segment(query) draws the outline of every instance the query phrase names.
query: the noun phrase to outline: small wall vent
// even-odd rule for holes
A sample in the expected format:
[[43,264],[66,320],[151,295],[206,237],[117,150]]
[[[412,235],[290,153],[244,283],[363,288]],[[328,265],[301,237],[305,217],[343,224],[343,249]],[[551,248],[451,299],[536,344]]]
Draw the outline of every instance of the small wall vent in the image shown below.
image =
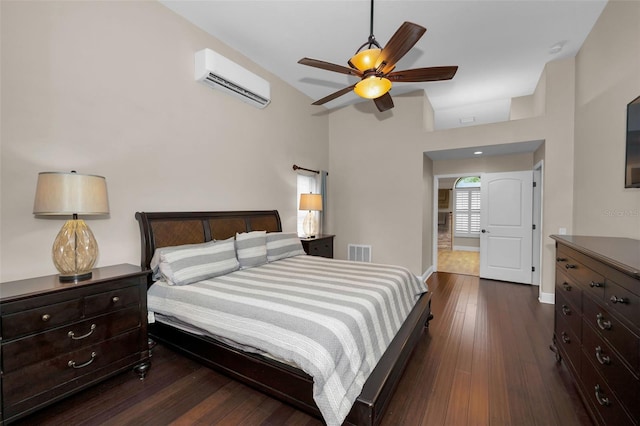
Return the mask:
[[371,262],[371,245],[366,245],[348,244],[348,260],[363,262]]

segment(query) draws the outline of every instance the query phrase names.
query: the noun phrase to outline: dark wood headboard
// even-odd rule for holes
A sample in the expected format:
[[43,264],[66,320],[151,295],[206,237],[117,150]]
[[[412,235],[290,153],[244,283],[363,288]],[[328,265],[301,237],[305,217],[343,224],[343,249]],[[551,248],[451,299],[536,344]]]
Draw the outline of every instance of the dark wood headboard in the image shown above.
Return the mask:
[[137,212],[135,216],[139,223],[141,239],[141,267],[148,269],[156,248],[189,244],[203,243],[213,240],[222,240],[233,236],[237,233],[261,230],[273,232],[281,231],[281,221],[277,210],[268,211],[235,211],[213,212]]

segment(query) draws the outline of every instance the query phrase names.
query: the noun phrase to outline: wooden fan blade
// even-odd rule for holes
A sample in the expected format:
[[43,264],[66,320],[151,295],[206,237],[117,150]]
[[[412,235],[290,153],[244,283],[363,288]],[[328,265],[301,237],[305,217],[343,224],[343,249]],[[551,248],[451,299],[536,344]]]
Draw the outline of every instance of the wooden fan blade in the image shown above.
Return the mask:
[[389,73],[400,59],[413,47],[426,31],[426,28],[410,22],[404,22],[394,34],[382,50],[378,59],[378,70],[384,73]]
[[440,67],[419,68],[400,71],[392,72],[385,76],[388,79],[392,81],[403,82],[423,82],[432,81],[449,80],[453,78],[457,71],[458,67],[456,66],[444,66]]
[[322,69],[355,76],[362,77],[362,73],[358,70],[339,65],[319,60],[304,57],[306,58],[299,59],[298,63],[305,65]]
[[333,93],[323,98],[312,103],[312,105],[321,105],[332,100],[341,96],[353,90],[355,86],[355,84],[350,86]]
[[390,94],[387,91],[387,93],[375,99],[374,98],[374,102],[379,111],[382,112],[386,111],[393,108],[394,104]]

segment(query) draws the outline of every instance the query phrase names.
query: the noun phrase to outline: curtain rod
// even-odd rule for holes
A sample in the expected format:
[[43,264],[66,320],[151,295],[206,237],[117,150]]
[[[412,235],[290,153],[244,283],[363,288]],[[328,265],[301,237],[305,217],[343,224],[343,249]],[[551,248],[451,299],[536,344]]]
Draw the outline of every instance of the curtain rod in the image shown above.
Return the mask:
[[[319,171],[301,167],[295,164],[293,165],[293,169],[294,171],[298,170],[302,170],[312,172],[318,174],[321,172]],[[327,174],[328,176],[328,173]]]

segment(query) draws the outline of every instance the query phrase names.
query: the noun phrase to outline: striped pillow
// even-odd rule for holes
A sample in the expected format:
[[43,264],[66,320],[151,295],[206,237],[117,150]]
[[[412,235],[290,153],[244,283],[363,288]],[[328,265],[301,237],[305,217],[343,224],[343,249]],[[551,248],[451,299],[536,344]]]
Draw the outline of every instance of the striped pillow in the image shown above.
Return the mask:
[[253,231],[245,233],[237,233],[235,243],[237,259],[238,259],[240,265],[240,269],[245,269],[261,265],[267,262],[266,235],[266,231]]
[[302,246],[300,239],[296,233],[271,232],[266,234],[266,239],[267,259],[269,263],[277,260],[299,255],[304,255],[306,254]]
[[235,254],[235,249],[233,237],[226,240],[209,242],[205,243],[161,248],[157,250],[150,265],[154,270],[154,278],[159,275],[171,285],[185,285],[233,272],[239,268],[239,264]]

